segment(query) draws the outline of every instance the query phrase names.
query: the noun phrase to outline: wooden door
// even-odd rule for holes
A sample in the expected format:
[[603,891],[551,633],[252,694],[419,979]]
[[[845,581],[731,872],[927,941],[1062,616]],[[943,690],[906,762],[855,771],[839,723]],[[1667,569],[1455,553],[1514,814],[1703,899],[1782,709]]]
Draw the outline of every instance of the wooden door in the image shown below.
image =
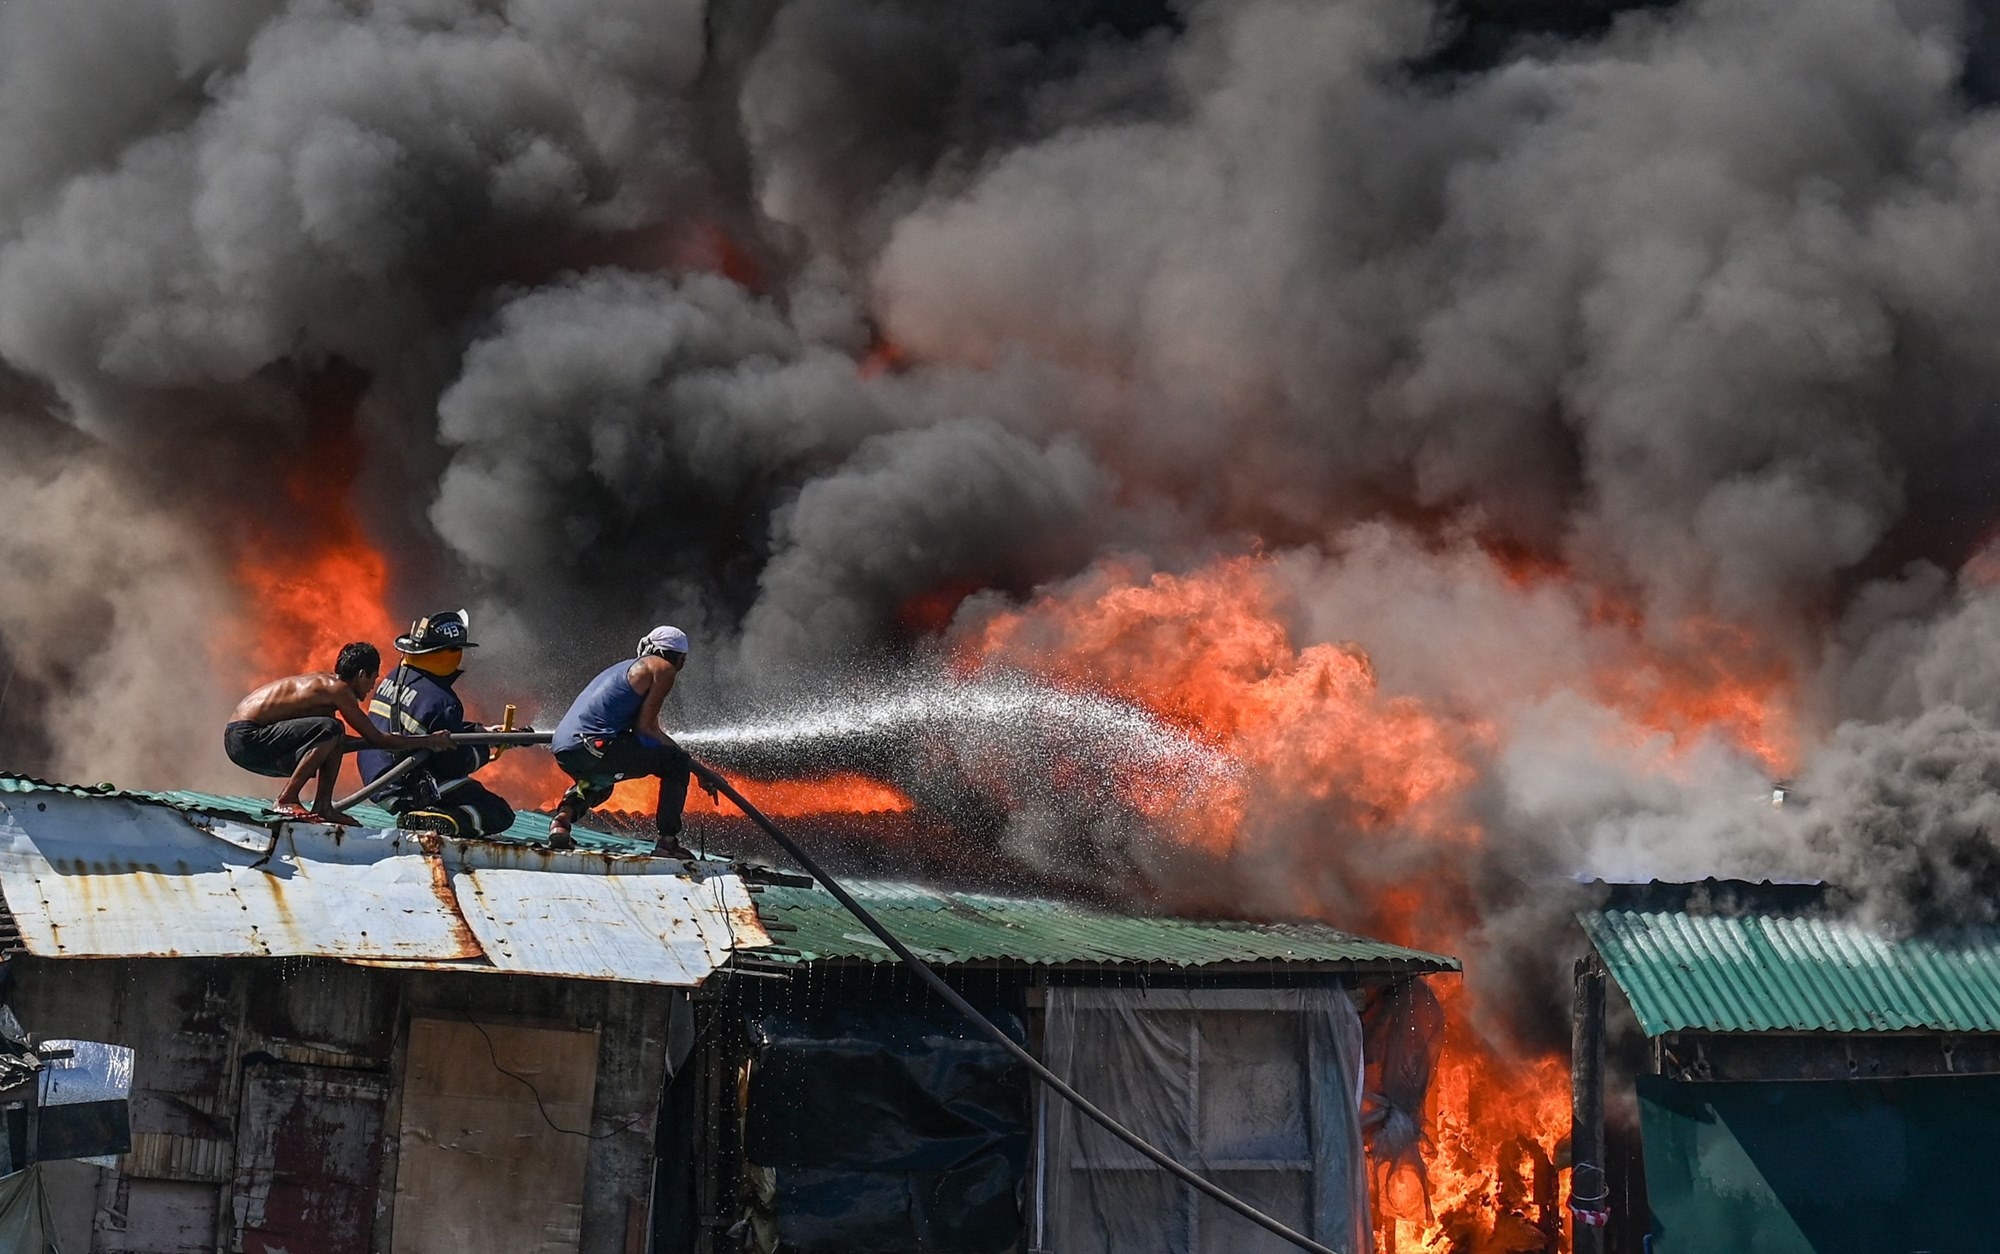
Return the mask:
[[599,1049],[598,1033],[512,1024],[418,1018],[411,1021],[402,1095],[398,1167],[391,1254],[434,1254],[438,1251],[506,1251],[510,1254],[574,1254],[580,1241],[584,1182]]

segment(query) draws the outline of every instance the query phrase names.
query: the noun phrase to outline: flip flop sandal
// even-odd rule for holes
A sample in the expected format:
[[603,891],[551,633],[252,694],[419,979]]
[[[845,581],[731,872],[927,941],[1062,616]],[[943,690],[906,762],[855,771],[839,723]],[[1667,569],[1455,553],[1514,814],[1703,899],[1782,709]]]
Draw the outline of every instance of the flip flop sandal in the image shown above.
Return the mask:
[[315,818],[305,806],[294,803],[288,803],[280,805],[274,805],[271,810],[283,819],[296,821],[301,820],[310,820]]

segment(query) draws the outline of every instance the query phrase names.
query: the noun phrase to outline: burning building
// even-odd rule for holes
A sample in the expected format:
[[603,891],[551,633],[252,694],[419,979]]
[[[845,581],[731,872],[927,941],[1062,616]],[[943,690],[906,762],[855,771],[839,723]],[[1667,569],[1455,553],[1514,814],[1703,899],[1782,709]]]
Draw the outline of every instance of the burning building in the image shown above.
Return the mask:
[[[1840,884],[1839,908],[1881,928],[1990,924],[2000,912],[1991,805],[2000,746],[1995,426],[1993,25],[1977,0],[1680,0],[1527,33],[1530,6],[1393,0],[1007,0],[966,13],[896,0],[137,0],[0,9],[0,765],[42,777],[237,791],[214,734],[240,692],[441,605],[470,605],[487,639],[464,686],[477,717],[510,701],[540,725],[648,626],[674,621],[697,641],[673,714],[700,752],[784,792],[794,813],[920,813],[931,826],[879,824],[878,879],[954,850],[987,873],[1144,912],[1308,918],[1467,961],[1450,1002],[1426,1149],[1378,1183],[1378,1241],[1399,1251],[1535,1249],[1515,1219],[1562,1160],[1568,1101],[1564,1035],[1579,879],[1798,878]],[[512,753],[494,777],[526,809],[553,799],[545,758]],[[1764,806],[1772,778],[1795,780],[1811,807]]]
[[[779,871],[648,857],[649,845],[591,831],[582,851],[550,853],[520,841],[430,842],[392,828],[344,830],[281,821],[244,798],[113,793],[0,777],[0,910],[10,941],[0,960],[1,1003],[44,1036],[104,1035],[132,1052],[119,1153],[80,1166],[30,1099],[21,1135],[0,1145],[9,1171],[31,1170],[56,1248],[90,1254],[191,1254],[219,1247],[272,1254],[414,1254],[467,1247],[638,1254],[925,1250],[967,1254],[1136,1242],[1173,1250],[1239,1249],[1263,1234],[1191,1197],[1047,1100],[1031,1097],[1025,1070],[910,982],[830,895]],[[869,881],[854,891],[1062,1075],[1299,1229],[1346,1250],[1369,1240],[1369,1173],[1362,1145],[1419,1120],[1431,1050],[1423,976],[1457,970],[1456,960],[1309,924],[1269,925],[1132,916],[1076,903]],[[11,1080],[0,1093],[11,1124],[22,1105]]]

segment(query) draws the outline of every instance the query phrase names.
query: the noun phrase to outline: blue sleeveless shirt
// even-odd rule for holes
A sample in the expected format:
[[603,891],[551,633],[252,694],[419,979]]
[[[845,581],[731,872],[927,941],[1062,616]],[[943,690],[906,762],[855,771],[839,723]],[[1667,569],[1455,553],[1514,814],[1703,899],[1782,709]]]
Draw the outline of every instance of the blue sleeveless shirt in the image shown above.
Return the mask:
[[574,701],[556,727],[550,748],[557,752],[576,747],[591,738],[612,737],[635,730],[632,725],[643,703],[643,695],[633,688],[626,676],[635,661],[628,659],[613,664],[594,677]]

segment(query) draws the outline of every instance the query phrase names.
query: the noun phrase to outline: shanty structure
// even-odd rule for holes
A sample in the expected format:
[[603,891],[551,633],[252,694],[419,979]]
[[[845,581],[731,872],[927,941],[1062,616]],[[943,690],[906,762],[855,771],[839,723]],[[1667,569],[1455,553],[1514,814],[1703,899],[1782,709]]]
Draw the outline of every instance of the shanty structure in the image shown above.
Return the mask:
[[126,1044],[136,1050],[129,1150],[112,1170],[63,1161],[41,1167],[64,1254],[404,1254],[448,1250],[620,1253],[646,1249],[664,1081],[693,1047],[692,993],[740,949],[767,943],[743,880],[722,863],[697,866],[588,849],[559,853],[497,842],[443,842],[395,830],[277,822],[255,802],[197,794],[127,794],[0,778],[0,892],[6,904],[8,1004],[32,1033]]
[[[477,1249],[635,1254],[760,1250],[1264,1249],[1261,1232],[1203,1203],[1030,1087],[1018,1064],[919,991],[867,931],[801,876],[714,859],[688,863],[640,856],[614,833],[578,831],[579,851],[536,848],[539,817],[526,814],[510,840],[460,842],[398,831],[368,810],[358,830],[281,821],[253,801],[194,793],[133,794],[0,776],[0,992],[29,1032],[131,1047],[130,1150],[103,1167],[62,1160],[36,1165],[64,1254],[396,1254]],[[1065,1076],[1169,1150],[1296,1226],[1356,1246],[1366,1232],[1362,1010],[1380,1024],[1455,960],[1310,925],[1152,919],[1052,900],[869,880],[852,886],[864,903]]]
[[[1819,886],[1710,882],[1614,888],[1603,907],[1579,917],[1592,951],[1579,975],[1580,988],[1601,968],[1620,991],[1612,1013],[1630,1016],[1649,1045],[1636,1077],[1643,1146],[1643,1192],[1611,1174],[1604,1193],[1645,1198],[1650,1249],[1658,1254],[1729,1249],[1787,1254],[1992,1249],[1994,1216],[2000,1213],[2000,1152],[1992,1144],[2000,1119],[2000,928],[1972,928],[1913,935],[1895,934],[1831,910]],[[1604,1025],[1578,1016],[1579,1057]],[[1591,1193],[1579,1166],[1579,1196]]]
[[[740,1212],[759,1251],[879,1251],[1142,1250],[1181,1254],[1292,1248],[1188,1190],[1028,1080],[1001,1048],[976,1037],[896,968],[891,954],[821,890],[798,883],[764,887],[755,900],[772,945],[737,963],[785,979],[735,981],[722,990],[742,1034],[717,1033],[699,1126],[725,1130],[693,1176],[698,1212],[718,1227]],[[1420,1112],[1423,1094],[1364,1093],[1365,1039],[1382,1049],[1432,1045],[1390,1021],[1412,1009],[1424,976],[1459,970],[1457,960],[1310,924],[1269,924],[1140,917],[1045,899],[864,879],[846,884],[864,906],[1063,1077],[1132,1128],[1293,1227],[1339,1249],[1371,1249],[1363,1124],[1385,1120],[1389,1101]]]

